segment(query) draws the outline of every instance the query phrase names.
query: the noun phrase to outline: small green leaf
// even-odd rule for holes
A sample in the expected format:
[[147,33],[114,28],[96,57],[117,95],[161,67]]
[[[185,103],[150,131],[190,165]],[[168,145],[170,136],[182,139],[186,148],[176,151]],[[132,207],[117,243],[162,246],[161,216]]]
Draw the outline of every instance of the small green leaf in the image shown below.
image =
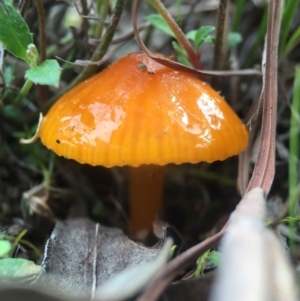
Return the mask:
[[169,259],[175,258],[174,257],[174,255],[178,248],[177,245],[173,245],[170,250]]
[[58,86],[62,70],[56,60],[46,60],[40,65],[36,67],[30,69],[26,71],[25,78],[29,79],[30,80],[36,84],[45,85]]
[[0,240],[0,257],[2,257],[6,255],[10,252],[11,249],[11,245],[9,241],[5,240]]
[[40,273],[41,271],[41,266],[37,265],[33,262],[25,259],[19,258],[6,258],[4,259],[0,259],[0,278],[7,278],[24,277],[29,276]]
[[166,22],[161,15],[156,14],[152,14],[152,15],[147,16],[147,20],[155,27],[166,34],[172,37],[176,37],[175,36],[173,32],[169,26]]
[[187,54],[185,50],[182,48],[181,47],[177,42],[174,41],[173,40],[172,45],[174,49],[177,53],[178,54],[177,58],[178,62],[182,64],[187,66],[191,66],[191,65],[187,58]]
[[213,32],[215,28],[212,26],[202,26],[197,32],[195,38],[195,45],[196,49],[199,49],[200,45],[204,42],[207,37],[210,36],[211,32]]
[[38,56],[38,51],[35,45],[33,44],[29,44],[27,48],[27,51],[26,51],[28,58],[30,62],[30,67],[33,68],[31,67],[35,67],[37,66],[37,62],[39,55]]
[[172,44],[172,45],[174,49],[179,55],[187,58],[187,54],[185,50],[182,48],[181,47],[177,42],[173,41]]
[[210,35],[206,37],[203,43],[209,44],[213,45],[215,42],[215,37],[214,37]]
[[17,57],[24,60],[29,63],[30,62],[26,52],[28,45],[32,43],[32,36],[27,25],[22,17],[12,6],[8,4],[0,3],[0,41],[3,45],[5,49]]
[[197,267],[195,272],[195,276],[198,277],[203,271],[205,267],[206,262],[210,252],[210,250],[207,250],[197,261]]
[[216,251],[211,251],[208,256],[208,258],[212,263],[218,267],[220,265],[221,261],[221,253]]
[[187,33],[186,35],[188,39],[192,40],[195,44],[197,51],[203,42],[207,43],[211,43],[212,38],[210,34],[216,29],[212,26],[203,26],[197,30],[193,30]]
[[196,37],[197,30],[191,30],[193,31],[189,31],[186,35],[186,36],[189,40],[194,41],[195,39],[195,35]]
[[184,65],[189,66],[191,67],[192,65],[191,64],[186,57],[180,56],[177,57],[178,62]]
[[228,34],[228,46],[229,48],[233,48],[237,46],[238,44],[242,42],[242,37],[240,33],[236,32],[232,32]]

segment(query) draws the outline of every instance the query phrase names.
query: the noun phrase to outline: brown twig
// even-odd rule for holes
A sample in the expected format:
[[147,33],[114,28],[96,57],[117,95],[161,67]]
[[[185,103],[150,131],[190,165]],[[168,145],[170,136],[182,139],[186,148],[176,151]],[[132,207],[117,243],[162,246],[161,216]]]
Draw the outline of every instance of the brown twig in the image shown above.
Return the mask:
[[[216,33],[216,37],[214,51],[214,55],[213,68],[214,70],[218,70],[222,69],[223,66],[226,53],[226,38],[228,18],[228,0],[220,0],[219,4],[217,22]],[[212,86],[216,89],[218,89],[219,83],[219,78],[215,76],[212,80]]]
[[[116,30],[124,8],[127,2],[127,0],[118,0],[116,4],[115,5],[112,16],[111,22],[105,33],[98,46],[95,50],[92,56],[91,61],[97,61],[103,58],[104,54],[106,53],[115,33]],[[80,74],[71,84],[69,88],[73,87],[78,83],[82,81],[88,77],[96,71],[97,67],[98,66],[92,65],[87,66],[89,67],[84,68],[84,69]]]
[[43,4],[42,0],[35,0],[36,5],[38,14],[39,28],[39,40],[40,38],[39,55],[40,57],[39,60],[41,64],[46,58],[46,39],[45,20],[45,13]]
[[245,123],[247,128],[249,129],[249,141],[247,149],[241,153],[239,155],[238,173],[237,178],[237,187],[240,195],[244,195],[246,193],[249,182],[250,176],[250,163],[252,159],[252,155],[253,151],[255,152],[254,147],[255,149],[255,143],[259,132],[260,122],[258,124],[257,120],[261,114],[261,102],[262,104],[261,95],[261,89],[254,98],[254,100],[245,119],[246,121]]
[[[86,50],[87,50],[88,32],[89,27],[89,23],[87,19],[86,18],[82,18],[82,22],[81,29],[83,36],[85,44]],[[82,11],[80,15],[88,15],[89,11],[88,7],[87,2],[86,0],[81,0]]]
[[19,2],[18,9],[19,11],[22,16],[24,16],[25,13],[27,9],[29,4],[29,0],[22,0]]
[[132,8],[132,12],[133,26],[136,39],[141,49],[150,57],[157,62],[161,64],[170,68],[189,73],[194,75],[198,77],[202,77],[203,75],[222,76],[238,75],[240,76],[245,75],[243,76],[256,75],[261,75],[261,71],[254,69],[248,69],[233,71],[213,71],[209,70],[205,71],[203,70],[199,70],[187,66],[166,58],[163,58],[154,54],[150,51],[148,49],[142,40],[140,36],[138,27],[137,22],[137,14],[139,5],[142,0],[136,0],[133,4]]
[[[35,0],[36,5],[38,14],[39,28],[39,62],[40,64],[46,60],[46,35],[45,22],[46,24],[45,18],[45,14],[43,2],[42,0]],[[44,104],[48,98],[49,94],[49,89],[47,86],[37,85],[38,94],[39,96],[39,100],[40,104]]]
[[[147,2],[151,3],[155,9],[156,9],[166,22],[169,26],[176,37],[177,40],[181,45],[186,52],[189,58],[190,63],[192,64],[194,68],[198,70],[202,70],[202,66],[200,60],[200,53],[197,53],[194,49],[189,41],[181,29],[168,11],[163,5],[161,0],[147,0]],[[139,5],[140,1],[136,1]]]

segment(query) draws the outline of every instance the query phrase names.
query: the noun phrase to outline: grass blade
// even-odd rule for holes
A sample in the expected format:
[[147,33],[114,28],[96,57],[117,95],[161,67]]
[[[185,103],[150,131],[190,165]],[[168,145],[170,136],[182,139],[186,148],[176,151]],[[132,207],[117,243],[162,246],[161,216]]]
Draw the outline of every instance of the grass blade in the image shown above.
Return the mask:
[[[298,160],[299,152],[299,146],[300,114],[300,64],[296,68],[294,84],[294,88],[293,95],[291,111],[290,129],[290,133],[289,150],[290,150],[289,157],[289,176],[288,180],[289,184],[289,217],[295,217],[296,215],[295,208],[297,201],[299,198],[297,191],[298,180],[299,174],[298,175],[299,163],[299,158]],[[295,234],[297,222],[292,218],[289,222],[289,228],[291,233]],[[291,247],[294,243],[290,241]]]

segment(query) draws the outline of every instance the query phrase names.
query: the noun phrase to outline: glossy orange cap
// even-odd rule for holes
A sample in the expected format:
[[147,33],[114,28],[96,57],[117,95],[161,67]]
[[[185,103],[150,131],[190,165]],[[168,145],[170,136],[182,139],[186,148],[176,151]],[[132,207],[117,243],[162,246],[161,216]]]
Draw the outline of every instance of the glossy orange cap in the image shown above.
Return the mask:
[[83,82],[61,97],[53,106],[42,122],[40,130],[40,137],[43,144],[59,155],[84,163],[109,167],[114,166],[151,164],[164,165],[170,163],[180,164],[186,162],[196,163],[202,161],[212,162],[218,160],[223,160],[244,150],[248,142],[248,134],[243,124],[221,96],[207,84],[189,74],[174,70],[157,63],[143,53],[134,53],[121,58],[102,72]]

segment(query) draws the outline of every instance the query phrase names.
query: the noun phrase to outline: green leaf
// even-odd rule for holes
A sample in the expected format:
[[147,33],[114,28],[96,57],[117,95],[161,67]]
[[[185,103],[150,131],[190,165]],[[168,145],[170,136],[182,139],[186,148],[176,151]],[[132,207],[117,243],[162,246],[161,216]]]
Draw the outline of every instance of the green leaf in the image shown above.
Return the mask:
[[2,257],[6,255],[10,252],[11,249],[11,245],[9,241],[5,240],[0,240],[0,257]]
[[205,267],[206,262],[210,252],[210,250],[207,250],[197,261],[197,267],[195,272],[195,276],[198,277],[203,271]]
[[195,38],[195,45],[196,49],[199,49],[200,46],[206,39],[215,29],[213,26],[202,26],[197,32]]
[[173,32],[169,26],[166,22],[161,15],[156,14],[152,14],[152,15],[147,16],[147,20],[156,28],[168,35],[175,38],[175,36]]
[[0,3],[0,41],[3,45],[5,49],[17,57],[24,60],[29,63],[30,62],[26,52],[27,50],[27,46],[32,43],[32,36],[27,25],[22,17],[12,6],[8,4]]
[[13,0],[4,0],[5,3],[11,5],[13,5]]
[[218,267],[220,265],[221,261],[221,256],[220,252],[215,251],[211,251],[208,256],[208,258],[212,263]]
[[173,47],[176,52],[181,56],[187,58],[187,54],[185,50],[182,48],[181,47],[177,42],[173,41],[172,44]]
[[174,255],[178,248],[178,246],[177,245],[173,245],[170,250],[169,259],[175,258],[174,257]]
[[203,43],[209,44],[213,45],[215,42],[215,37],[214,37],[210,35],[206,37]]
[[0,259],[0,278],[7,278],[24,277],[40,273],[41,271],[41,266],[37,265],[33,262],[25,259],[19,258],[7,258],[3,259]]
[[187,33],[186,35],[188,39],[192,40],[195,44],[196,49],[198,50],[202,43],[206,42],[207,43],[211,43],[212,39],[211,35],[210,34],[216,29],[212,26],[203,26],[197,30],[193,30]]
[[194,41],[195,39],[195,35],[196,37],[197,30],[191,30],[193,31],[189,31],[186,35],[186,36],[189,40]]
[[26,51],[28,58],[30,62],[30,67],[32,68],[37,66],[38,57],[39,57],[37,48],[36,47],[34,44],[29,44],[27,48],[27,51]]
[[177,53],[178,54],[177,58],[178,62],[182,64],[187,66],[191,66],[191,65],[187,58],[187,54],[185,50],[182,48],[181,47],[177,42],[174,41],[173,40],[172,45],[174,49]]
[[177,57],[178,62],[184,65],[191,67],[192,65],[191,64],[186,57],[180,56]]
[[58,86],[62,70],[56,60],[46,60],[40,65],[36,67],[30,69],[26,71],[25,75],[25,79],[26,78],[30,80],[36,84],[45,85]]
[[230,32],[228,35],[228,46],[229,48],[233,48],[235,47],[242,42],[242,37],[240,33],[236,32]]

